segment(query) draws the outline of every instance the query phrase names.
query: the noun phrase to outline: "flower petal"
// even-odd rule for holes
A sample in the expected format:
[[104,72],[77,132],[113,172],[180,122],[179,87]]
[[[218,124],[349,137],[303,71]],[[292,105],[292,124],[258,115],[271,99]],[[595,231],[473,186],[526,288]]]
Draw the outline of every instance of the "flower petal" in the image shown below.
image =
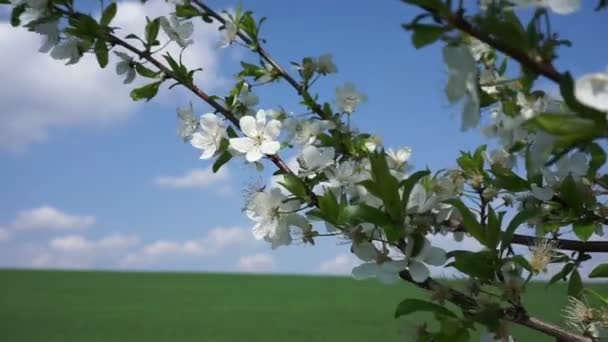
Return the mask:
[[239,120],[239,124],[241,129],[246,136],[253,138],[257,136],[258,132],[256,123],[256,119],[253,116],[247,115],[245,116],[244,116]]
[[433,247],[430,247],[424,260],[427,264],[435,266],[440,266],[444,265],[447,260],[446,253],[446,251],[441,248],[431,246]]
[[259,150],[263,153],[269,155],[273,155],[275,154],[279,151],[280,147],[280,143],[276,141],[270,141],[266,140],[262,142],[262,143]]
[[379,272],[379,268],[377,264],[374,262],[367,262],[369,263],[364,263],[353,268],[351,273],[354,279],[360,280],[370,278],[376,277],[376,276]]
[[247,161],[251,162],[255,162],[261,159],[263,156],[259,148],[257,148],[255,147],[251,149],[246,153],[246,157]]
[[548,201],[552,199],[554,194],[554,192],[551,188],[547,187],[548,188],[539,187],[535,184],[531,184],[531,192],[532,196],[542,201]]
[[411,276],[414,281],[419,283],[424,281],[430,276],[430,272],[427,266],[421,262],[420,262],[416,260],[411,260],[409,266],[409,271]]
[[276,120],[270,120],[266,125],[266,126],[264,130],[264,136],[269,139],[274,140],[280,135],[281,123],[280,121]]
[[375,246],[371,242],[367,241],[362,241],[358,243],[353,242],[351,249],[354,254],[360,259],[367,262],[370,261],[375,260],[379,252]]
[[247,153],[253,149],[254,149],[255,145],[255,141],[252,139],[248,137],[242,137],[238,138],[232,138],[229,140],[230,146],[231,147],[235,150],[241,153]]

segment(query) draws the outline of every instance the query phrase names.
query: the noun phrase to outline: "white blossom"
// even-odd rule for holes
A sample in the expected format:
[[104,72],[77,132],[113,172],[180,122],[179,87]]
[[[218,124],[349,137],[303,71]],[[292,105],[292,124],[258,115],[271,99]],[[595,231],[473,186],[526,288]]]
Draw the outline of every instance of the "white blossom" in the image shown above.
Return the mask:
[[194,115],[192,104],[188,107],[182,108],[177,109],[177,112],[180,123],[178,130],[178,135],[185,141],[189,141],[192,137],[193,133],[198,129],[199,125],[199,121]]
[[554,194],[554,190],[549,187],[540,187],[535,184],[531,184],[531,192],[532,196],[542,201],[549,201],[553,198]]
[[399,169],[408,162],[412,154],[412,149],[408,147],[403,147],[396,150],[389,148],[386,151],[387,159],[389,167],[393,169]]
[[584,75],[576,81],[575,88],[575,95],[580,102],[588,106],[604,112],[608,112],[608,72],[604,72],[602,73],[595,73]]
[[422,184],[418,183],[412,188],[407,205],[407,210],[412,213],[424,213],[432,210],[434,206],[438,203],[438,199],[436,195],[427,193],[425,188]]
[[335,124],[328,120],[299,120],[293,117],[289,117],[284,121],[283,126],[289,133],[289,140],[291,140],[297,144],[306,145],[314,143],[318,135],[329,129],[335,128]]
[[169,20],[165,17],[160,17],[160,25],[163,30],[170,40],[175,41],[180,47],[184,48],[193,43],[193,39],[188,39],[192,36],[194,28],[193,23],[189,21],[182,22],[177,16],[171,15]]
[[535,6],[548,8],[554,12],[563,15],[570,14],[580,9],[582,0],[512,0],[516,8],[517,7],[524,7]]
[[300,170],[299,174],[304,176],[313,174],[325,169],[329,166],[334,163],[335,153],[334,148],[318,148],[312,145],[308,145],[303,148],[301,155],[297,159],[299,166]]
[[413,240],[410,240],[406,247],[405,253],[408,258],[408,269],[412,278],[416,282],[423,282],[431,275],[427,265],[442,266],[447,260],[446,251],[438,247],[431,246],[430,241],[425,238],[424,241],[424,245],[417,255],[412,256],[414,245]]
[[514,167],[516,161],[516,157],[503,149],[497,149],[490,152],[491,153],[484,152],[484,159],[491,165],[498,165],[504,168],[510,169]]
[[347,160],[338,164],[334,167],[327,169],[325,173],[328,179],[325,184],[330,187],[340,187],[350,185],[356,183],[364,179],[364,174],[360,173],[355,161],[351,160]]
[[259,110],[255,117],[250,115],[243,116],[239,122],[240,127],[246,137],[230,138],[230,146],[235,150],[246,155],[247,162],[255,162],[261,159],[264,154],[269,155],[273,155],[277,153],[280,148],[280,143],[276,140],[280,134],[281,123],[277,120],[271,120],[267,122],[266,117],[266,112],[263,110]]
[[123,83],[127,84],[131,83],[134,79],[136,75],[136,71],[134,67],[133,58],[127,54],[122,52],[114,52],[121,60],[116,65],[116,74],[121,75],[126,74],[126,77]]
[[279,188],[274,188],[268,192],[258,192],[252,195],[246,209],[246,215],[256,223],[252,229],[253,237],[258,240],[265,239],[272,243],[273,248],[283,245],[287,245],[291,242],[290,227],[294,226],[303,229],[307,229],[310,225],[304,217],[294,212],[300,207],[301,203],[298,201],[288,200],[287,195],[283,194]]
[[37,25],[33,28],[34,32],[38,33],[44,36],[44,41],[43,45],[39,48],[39,52],[45,53],[50,51],[54,46],[58,44],[60,39],[60,35],[57,21],[48,21],[50,22],[45,22]]
[[254,107],[259,103],[259,97],[250,92],[249,84],[244,83],[239,94],[239,101],[245,108],[245,113],[249,115],[253,115],[254,111]]
[[551,170],[546,169],[542,169],[543,175],[548,185],[553,186],[560,184],[565,178],[571,175],[574,181],[578,182],[583,177],[587,174],[589,167],[587,160],[586,154],[582,152],[577,152],[570,155],[562,156],[555,164],[555,168]]
[[387,258],[387,260],[381,262],[373,261],[364,263],[353,268],[352,273],[353,278],[360,280],[370,278],[376,278],[381,282],[387,284],[393,284],[400,281],[399,272],[404,271],[407,265],[406,260],[392,260]]
[[227,20],[222,30],[221,31],[221,38],[219,46],[221,48],[225,48],[232,44],[236,39],[238,31],[238,27],[231,21]]
[[322,54],[318,59],[316,66],[317,72],[324,75],[337,72],[337,68],[333,61],[333,58],[331,54]]
[[193,134],[190,142],[192,146],[203,151],[200,157],[202,159],[208,159],[214,156],[219,149],[223,140],[226,136],[226,128],[218,117],[212,113],[208,113],[201,116],[200,123],[201,131]]
[[75,38],[71,37],[67,39],[54,46],[50,53],[51,57],[58,60],[68,60],[67,65],[74,64],[78,62],[81,56],[78,45],[79,44],[79,40]]
[[354,240],[351,247],[351,251],[360,259],[365,262],[375,261],[380,255],[380,252],[372,242],[366,240],[358,241]]
[[477,89],[477,71],[476,62],[468,47],[463,45],[454,46],[446,45],[443,50],[443,58],[448,67],[449,77],[445,91],[447,95],[449,102],[453,104],[457,103],[464,99],[462,118],[462,129],[465,130],[472,128],[478,125],[480,118],[480,104],[479,95]]
[[355,111],[358,105],[363,103],[367,101],[367,97],[363,94],[358,92],[355,87],[353,83],[347,83],[342,87],[336,88],[336,99],[337,105],[340,111],[351,114]]

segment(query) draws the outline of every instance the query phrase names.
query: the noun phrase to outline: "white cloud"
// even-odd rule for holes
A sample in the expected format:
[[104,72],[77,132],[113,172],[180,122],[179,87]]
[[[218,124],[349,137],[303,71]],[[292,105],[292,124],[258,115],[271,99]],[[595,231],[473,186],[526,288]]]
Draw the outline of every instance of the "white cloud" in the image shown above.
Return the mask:
[[363,262],[357,259],[354,255],[350,254],[340,254],[329,260],[325,261],[320,264],[320,271],[323,273],[341,275],[346,275],[351,274],[352,269]]
[[133,268],[150,266],[169,259],[199,258],[217,254],[231,247],[252,243],[254,240],[249,231],[238,227],[220,227],[211,229],[202,239],[194,239],[182,241],[166,240],[158,240],[143,246],[139,250],[131,252],[123,257],[119,264],[123,268]]
[[164,188],[176,189],[197,188],[201,189],[215,187],[220,194],[226,194],[229,188],[227,184],[230,177],[230,173],[227,167],[220,169],[217,173],[213,173],[211,167],[203,169],[192,169],[180,176],[160,176],[155,179],[155,184]]
[[125,249],[136,246],[140,243],[140,238],[133,234],[126,234],[116,233],[110,235],[103,238],[98,241],[98,245],[103,248],[114,249]]
[[49,244],[51,248],[58,251],[67,252],[89,252],[94,249],[95,245],[92,241],[90,241],[83,237],[78,235],[69,235],[64,237],[52,239]]
[[0,228],[0,242],[8,241],[11,237],[11,235],[8,230],[1,227]]
[[239,270],[247,272],[269,272],[275,269],[276,263],[274,257],[268,254],[259,253],[254,255],[244,256],[239,259],[237,266]]
[[[63,127],[76,127],[89,126],[102,127],[126,120],[140,107],[128,97],[131,86],[122,86],[122,78],[115,75],[114,64],[118,57],[111,54],[110,65],[104,70],[100,69],[94,56],[88,54],[76,65],[66,66],[60,61],[53,60],[50,56],[37,52],[41,42],[41,36],[21,28],[13,28],[5,21],[0,21],[0,51],[11,51],[4,54],[0,69],[1,80],[0,85],[0,101],[3,107],[0,113],[0,150],[23,151],[33,143],[45,141],[53,130]],[[195,43],[184,52],[183,61],[192,68],[203,67],[205,71],[195,74],[197,83],[206,90],[212,88],[221,82],[217,74],[218,50],[214,48],[218,34],[216,28],[198,21],[193,35]],[[145,5],[134,2],[120,2],[118,13],[113,24],[122,28],[118,35],[134,32],[142,36],[146,16],[153,18],[168,13],[171,6],[162,2],[150,2]],[[173,43],[167,50],[175,56],[179,56],[179,48]],[[159,38],[165,38],[162,32]]]
[[50,206],[41,206],[41,207],[20,211],[10,225],[11,228],[18,230],[68,230],[83,229],[92,226],[95,222],[95,216],[68,214]]

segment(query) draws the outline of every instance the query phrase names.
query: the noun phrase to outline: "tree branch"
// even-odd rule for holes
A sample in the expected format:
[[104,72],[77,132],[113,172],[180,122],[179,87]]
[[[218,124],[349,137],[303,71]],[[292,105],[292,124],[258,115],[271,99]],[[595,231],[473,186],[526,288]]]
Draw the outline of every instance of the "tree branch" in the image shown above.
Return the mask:
[[[522,325],[532,329],[557,338],[558,341],[567,342],[594,342],[591,338],[579,335],[568,331],[559,326],[528,315],[522,307],[515,307],[502,310],[501,317],[503,320]],[[464,293],[442,284],[431,278],[427,278],[424,282],[420,283],[414,281],[408,271],[403,271],[398,274],[403,280],[425,290],[433,292],[440,291],[446,294],[445,298],[463,310],[463,313],[472,315],[473,317],[480,312],[481,307],[476,299]]]
[[429,7],[419,6],[421,8],[431,14],[436,18],[442,19],[450,25],[467,34],[491,46],[497,50],[514,59],[526,67],[551,80],[559,84],[563,75],[558,72],[551,62],[545,61],[539,57],[532,56],[521,50],[478,29],[465,18],[461,12],[457,13],[450,12],[446,13]]

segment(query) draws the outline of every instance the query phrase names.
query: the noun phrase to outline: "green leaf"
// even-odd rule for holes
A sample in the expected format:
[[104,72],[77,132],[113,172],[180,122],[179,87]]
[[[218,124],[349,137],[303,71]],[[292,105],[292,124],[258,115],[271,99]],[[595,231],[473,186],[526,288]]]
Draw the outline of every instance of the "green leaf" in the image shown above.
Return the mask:
[[13,27],[17,27],[21,24],[20,17],[25,11],[27,7],[26,4],[20,4],[22,5],[15,6],[12,11],[11,13],[11,17],[10,22]]
[[400,183],[400,187],[402,190],[402,205],[404,209],[407,208],[409,199],[411,192],[416,184],[423,178],[429,175],[431,171],[425,170],[423,171],[418,171],[411,175]]
[[527,259],[526,259],[521,255],[517,255],[513,257],[512,260],[514,262],[526,270],[530,272],[532,272],[532,268],[530,264]]
[[412,38],[412,43],[417,50],[425,46],[433,43],[438,40],[441,36],[444,31],[445,33],[445,28],[441,26],[422,24],[417,24],[412,26],[404,25],[405,28],[413,31]]
[[560,197],[568,206],[572,210],[579,215],[583,213],[584,209],[583,205],[584,201],[579,191],[578,192],[578,187],[572,176],[573,175],[568,175],[563,181],[560,187]]
[[574,297],[580,297],[581,293],[583,289],[583,285],[581,277],[577,269],[575,268],[572,272],[570,276],[570,278],[568,286],[568,295]]
[[430,302],[418,299],[405,299],[399,303],[396,309],[394,316],[396,318],[409,315],[413,313],[422,311],[425,312],[430,312],[444,316],[457,317],[454,313],[448,309],[440,305]]
[[591,143],[585,147],[585,151],[587,151],[591,156],[591,160],[589,164],[589,169],[587,173],[590,179],[594,179],[596,172],[607,162],[607,157],[606,153],[603,148],[596,143]]
[[138,101],[144,99],[148,102],[150,100],[157,94],[160,85],[163,81],[157,81],[159,82],[154,82],[136,89],[132,90],[130,94],[131,98],[135,101]]
[[493,164],[491,168],[495,178],[493,183],[497,187],[501,189],[505,189],[514,192],[520,192],[524,191],[529,190],[529,185],[527,181],[516,174],[511,170],[503,167],[497,164]]
[[359,204],[355,205],[350,205],[345,207],[343,211],[343,220],[352,224],[367,223],[371,223],[380,227],[390,227],[391,223],[392,223],[390,217],[383,211],[377,208],[364,204]]
[[100,21],[100,25],[104,26],[108,26],[115,16],[117,12],[117,6],[115,2],[112,2],[111,4],[107,6],[105,10],[103,12]]
[[283,175],[283,182],[278,182],[294,195],[305,202],[308,202],[310,199],[307,187],[302,180],[293,174],[287,173]]
[[184,5],[178,5],[176,6],[176,10],[175,12],[177,17],[184,18],[191,18],[196,17],[201,15],[201,11],[192,5],[190,4],[186,4]]
[[584,141],[588,141],[592,140],[603,133],[603,127],[592,120],[574,115],[570,114],[556,113],[543,113],[530,120],[543,130],[557,137],[561,143],[565,146]]
[[488,215],[488,221],[486,233],[486,241],[488,248],[494,250],[498,245],[500,237],[501,229],[502,219],[504,212],[499,216],[497,216],[495,211],[490,207]]
[[510,244],[513,237],[514,233],[518,227],[522,224],[535,217],[539,216],[542,212],[539,210],[524,210],[517,213],[513,218],[507,227],[502,237],[501,251],[504,251]]
[[155,78],[158,74],[159,73],[155,72],[141,64],[140,63],[136,63],[135,66],[135,68],[138,74],[144,77],[151,78]]
[[223,153],[219,155],[212,166],[212,171],[215,173],[219,171],[224,164],[231,160],[232,156],[232,155],[229,151],[224,151]]
[[546,287],[548,287],[554,283],[560,280],[565,280],[566,278],[575,267],[575,264],[571,263],[566,263],[563,268],[551,278]]
[[374,152],[370,157],[372,172],[372,178],[375,188],[387,211],[393,220],[397,221],[401,221],[402,210],[401,201],[399,194],[399,184],[397,180],[390,172],[384,151]]
[[97,39],[94,50],[98,63],[102,69],[106,67],[108,63],[109,56],[108,48],[105,41],[102,39]]
[[575,222],[573,225],[573,230],[575,234],[579,239],[583,241],[587,241],[593,234],[595,232],[596,226],[594,222]]
[[452,205],[458,209],[463,219],[464,226],[468,233],[469,233],[482,244],[487,246],[487,244],[485,232],[482,226],[479,222],[476,217],[460,199],[452,199],[445,202]]
[[153,44],[156,40],[157,39],[160,27],[160,18],[155,18],[154,20],[150,21],[148,21],[145,30],[145,36],[148,46],[152,46]]
[[491,250],[479,251],[481,252],[460,251],[453,253],[454,257],[454,261],[447,265],[453,267],[469,276],[478,278],[484,282],[493,278],[494,270],[496,269],[497,261],[495,251]]
[[604,278],[608,277],[608,263],[604,263],[599,265],[595,267],[589,275],[589,278]]

